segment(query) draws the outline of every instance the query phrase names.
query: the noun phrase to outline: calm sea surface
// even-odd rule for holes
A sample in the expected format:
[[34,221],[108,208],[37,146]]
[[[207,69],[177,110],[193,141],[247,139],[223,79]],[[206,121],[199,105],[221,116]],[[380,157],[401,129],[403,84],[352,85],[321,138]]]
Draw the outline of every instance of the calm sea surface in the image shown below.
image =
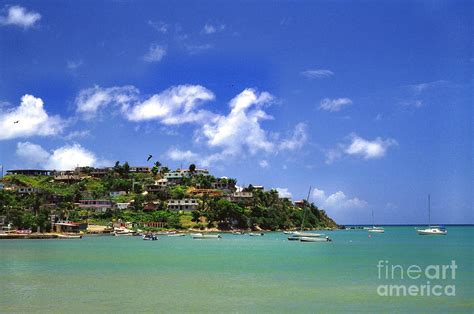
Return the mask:
[[[325,233],[335,240],[330,243],[304,243],[288,241],[283,233],[268,233],[262,237],[238,236],[225,233],[221,240],[193,240],[189,237],[162,237],[157,241],[144,241],[137,237],[88,236],[81,240],[0,240],[0,312],[228,312],[378,312],[473,313],[474,306],[474,227],[448,227],[448,236],[418,236],[413,227],[386,227],[386,233],[369,236],[366,231],[337,231]],[[418,279],[402,278],[398,267],[393,280],[382,267],[380,280],[377,265],[381,260],[383,265],[400,265],[405,269],[415,264],[424,270],[428,265],[450,265],[454,259],[457,266],[454,280],[448,268],[446,279],[429,279],[423,275]],[[380,296],[377,291],[379,285],[427,285],[428,280],[430,285],[455,286],[455,296]],[[436,276],[433,267],[428,274]]]

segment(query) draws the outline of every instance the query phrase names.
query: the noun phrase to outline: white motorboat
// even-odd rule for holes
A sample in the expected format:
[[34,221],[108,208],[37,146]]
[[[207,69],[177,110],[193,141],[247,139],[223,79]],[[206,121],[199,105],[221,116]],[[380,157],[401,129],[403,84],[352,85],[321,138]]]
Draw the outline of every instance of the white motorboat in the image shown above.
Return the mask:
[[263,233],[249,233],[249,236],[262,236],[265,234]]
[[424,229],[418,229],[417,232],[420,235],[447,235],[448,232],[447,231],[444,227],[436,226],[431,226],[431,221],[430,215],[431,217],[430,210],[430,195],[428,195],[428,221],[429,223],[428,228]]
[[327,236],[325,237],[299,237],[300,242],[328,242],[333,241]]
[[199,233],[197,234],[193,234],[191,235],[193,239],[218,239],[222,237],[218,234],[205,234]]
[[166,236],[171,237],[181,237],[186,235],[183,233],[177,233],[175,234],[169,234]]
[[78,235],[62,234],[58,234],[57,238],[60,239],[82,239],[82,235]]
[[326,236],[324,234],[314,233],[306,232],[296,231],[292,233],[293,236],[298,237],[322,237]]

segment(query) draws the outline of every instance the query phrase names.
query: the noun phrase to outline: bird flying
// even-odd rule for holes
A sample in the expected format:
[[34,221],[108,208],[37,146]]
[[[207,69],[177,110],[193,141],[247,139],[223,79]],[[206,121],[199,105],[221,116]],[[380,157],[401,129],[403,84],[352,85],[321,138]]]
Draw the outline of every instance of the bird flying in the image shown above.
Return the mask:
[[153,156],[152,155],[148,155],[147,161],[149,161]]
[[14,124],[20,123],[19,122],[19,120],[15,121],[14,120]]

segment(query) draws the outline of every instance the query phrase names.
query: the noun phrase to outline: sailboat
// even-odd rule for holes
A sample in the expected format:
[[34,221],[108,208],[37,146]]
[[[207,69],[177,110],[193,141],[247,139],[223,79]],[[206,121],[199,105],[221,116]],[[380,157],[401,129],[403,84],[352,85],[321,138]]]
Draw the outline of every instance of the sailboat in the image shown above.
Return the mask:
[[372,208],[372,219],[373,227],[371,228],[367,228],[368,232],[375,233],[384,233],[384,229],[381,227],[376,227],[374,221],[374,213]]
[[428,218],[429,225],[428,223],[428,228],[424,229],[418,229],[417,232],[420,235],[447,235],[447,230],[444,228],[437,226],[431,226],[431,220],[430,215],[431,217],[430,210],[430,195],[428,195]]
[[[323,234],[307,232],[303,232],[303,228],[306,214],[307,208],[305,208],[303,216],[302,225],[301,223],[300,231],[296,231],[292,233],[290,237],[288,237],[289,242],[290,241],[296,241],[298,240],[302,242],[323,242],[331,241],[327,235],[324,239],[323,237],[326,235]],[[309,199],[312,188],[310,187],[306,201],[309,202]],[[321,238],[321,241],[319,240],[312,240],[310,239],[315,239],[317,238]]]

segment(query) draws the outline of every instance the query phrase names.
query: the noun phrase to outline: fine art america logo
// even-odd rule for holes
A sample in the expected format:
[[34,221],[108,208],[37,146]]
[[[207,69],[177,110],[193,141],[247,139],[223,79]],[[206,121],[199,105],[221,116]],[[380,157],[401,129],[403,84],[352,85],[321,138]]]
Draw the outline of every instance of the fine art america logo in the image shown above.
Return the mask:
[[456,278],[456,272],[457,266],[455,260],[452,260],[450,264],[437,264],[422,266],[416,264],[405,266],[390,263],[386,260],[379,260],[377,264],[379,282],[380,281],[386,282],[386,284],[380,284],[377,288],[377,294],[380,296],[425,296],[429,297],[434,296],[455,296],[456,294],[454,282]]

